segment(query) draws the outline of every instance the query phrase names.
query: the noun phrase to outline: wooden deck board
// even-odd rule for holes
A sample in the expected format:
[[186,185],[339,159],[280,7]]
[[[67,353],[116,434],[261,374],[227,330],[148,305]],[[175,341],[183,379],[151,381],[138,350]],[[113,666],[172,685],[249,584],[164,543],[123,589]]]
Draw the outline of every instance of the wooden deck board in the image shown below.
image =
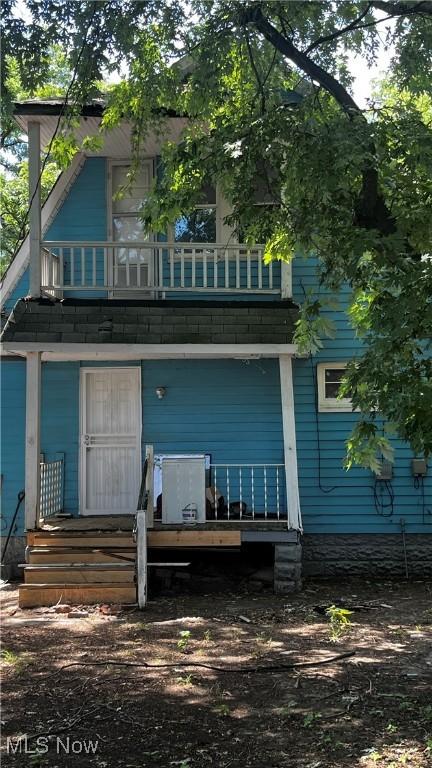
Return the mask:
[[28,556],[29,560],[29,564],[42,564],[55,562],[65,564],[72,564],[76,562],[95,563],[99,563],[102,561],[106,563],[116,563],[128,560],[133,564],[136,558],[136,547],[126,548],[120,549],[116,548],[111,553],[108,547],[107,550],[89,547],[59,548],[51,547],[37,547],[31,548]]
[[90,568],[84,564],[75,564],[72,566],[63,567],[58,564],[51,564],[48,566],[27,566],[24,570],[25,584],[51,584],[66,583],[69,585],[81,584],[85,585],[89,583],[95,584],[118,583],[123,585],[124,583],[134,584],[135,571],[133,566],[127,566],[124,570],[118,569],[113,569],[112,565],[108,564],[104,566],[100,565]]
[[80,605],[87,605],[101,603],[109,603],[132,604],[136,603],[136,589],[134,584],[107,583],[67,584],[24,584],[20,586],[19,595],[19,606],[22,608],[54,605],[60,601],[71,604]]
[[42,531],[29,535],[27,541],[29,546],[61,548],[73,548],[82,546],[88,548],[115,548],[120,551],[123,548],[131,548],[135,546],[130,532],[117,532],[113,533],[103,532],[98,533],[93,531],[56,531],[54,532]]
[[197,530],[149,530],[147,534],[148,547],[170,548],[177,547],[215,547],[219,546],[230,547],[240,547],[241,543],[241,532],[234,530],[229,531],[213,530]]
[[[132,531],[135,519],[134,515],[112,516],[96,516],[76,517],[65,519],[59,519],[42,525],[41,530],[54,533],[65,532],[91,531],[96,532],[123,532]],[[244,530],[287,530],[286,520],[279,520],[275,519],[260,519],[253,520],[247,519],[239,520],[214,520],[192,526],[185,526],[181,524],[166,524],[156,520],[151,530],[176,531],[221,531]]]
[[95,516],[78,516],[65,519],[59,518],[44,522],[41,528],[42,530],[55,532],[60,531],[132,531],[135,519],[135,515],[99,515]]

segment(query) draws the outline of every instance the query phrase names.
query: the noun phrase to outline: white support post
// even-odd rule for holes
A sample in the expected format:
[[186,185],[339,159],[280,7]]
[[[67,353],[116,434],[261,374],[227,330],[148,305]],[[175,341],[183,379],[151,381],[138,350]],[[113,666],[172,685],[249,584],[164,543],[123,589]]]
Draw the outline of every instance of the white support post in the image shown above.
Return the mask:
[[26,364],[26,425],[25,458],[25,530],[34,530],[37,526],[38,520],[40,489],[40,425],[41,403],[41,352],[28,352]]
[[147,469],[146,488],[148,501],[147,504],[147,525],[149,528],[153,528],[154,520],[154,452],[153,445],[146,445],[145,453],[148,464]]
[[30,257],[29,261],[30,285],[30,296],[34,298],[40,297],[41,293],[41,213],[40,174],[41,170],[40,155],[40,123],[32,121],[28,123],[29,151],[29,200],[30,204],[29,223]]
[[288,515],[288,528],[301,531],[302,527],[298,483],[298,476],[294,400],[292,368],[292,356],[283,354],[279,356],[283,431],[287,505]]
[[145,607],[147,600],[147,537],[146,512],[142,510],[137,510],[136,533],[137,555],[137,599],[139,608],[142,609]]

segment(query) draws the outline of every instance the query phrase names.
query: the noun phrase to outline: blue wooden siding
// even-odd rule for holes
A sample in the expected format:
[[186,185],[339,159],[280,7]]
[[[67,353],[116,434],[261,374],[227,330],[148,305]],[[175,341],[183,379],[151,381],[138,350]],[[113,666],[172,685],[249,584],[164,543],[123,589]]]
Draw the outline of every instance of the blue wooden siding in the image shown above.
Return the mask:
[[[371,472],[357,467],[346,473],[342,465],[345,452],[345,442],[358,416],[351,413],[317,413],[316,366],[319,362],[342,362],[350,359],[361,351],[361,343],[355,336],[343,311],[349,304],[349,290],[343,290],[338,298],[339,310],[326,310],[325,315],[334,321],[336,328],[335,339],[326,339],[322,350],[311,359],[294,361],[294,382],[300,498],[305,531],[319,533],[396,533],[401,531],[401,519],[405,521],[407,532],[432,532],[432,467],[424,483],[424,505],[422,487],[416,488],[411,473],[412,451],[400,441],[392,440],[395,451],[394,477],[390,487],[377,482],[378,501],[389,504],[389,489],[394,491],[393,514],[390,506],[380,507],[388,517],[377,512],[374,499],[375,480]],[[297,257],[293,265],[293,292],[295,300],[302,302],[305,290],[311,287],[319,291],[315,259]],[[321,290],[321,296],[330,294]]]
[[79,442],[79,362],[70,362],[66,363],[43,363],[42,369],[41,451],[48,460],[55,458],[54,454],[64,453],[64,509],[66,513],[76,514],[78,507],[78,478]]
[[[107,240],[107,162],[105,158],[88,158],[84,164],[68,195],[56,217],[46,233],[43,239],[55,241],[76,241],[80,242],[103,241]],[[97,283],[103,283],[104,277],[104,258],[102,249],[96,249],[96,275]],[[92,279],[92,252],[86,248],[84,266],[85,282],[90,283]],[[64,296],[101,297],[106,296],[106,291],[65,291]],[[74,249],[74,283],[80,283],[82,275],[80,252]],[[71,257],[70,250],[65,250],[64,255],[65,278],[66,282],[70,280],[71,270]]]
[[[181,361],[143,362],[143,443],[153,443],[157,452],[205,452],[211,454],[213,462],[278,463],[283,462],[283,450],[278,365],[274,360],[251,361],[248,365],[236,360],[206,361]],[[374,501],[374,478],[368,471],[356,468],[347,473],[342,468],[346,438],[357,416],[350,413],[317,413],[315,371],[316,363],[348,360],[362,349],[342,311],[326,310],[336,324],[336,338],[325,340],[324,348],[312,359],[294,360],[294,377],[300,495],[305,532],[398,532],[402,518],[408,532],[432,532],[432,466],[424,484],[424,505],[422,489],[415,487],[411,473],[412,451],[406,446],[395,440],[394,491],[393,515],[385,517],[377,512]],[[43,365],[42,451],[48,456],[59,451],[65,453],[65,510],[75,515],[78,509],[79,363],[48,363]],[[107,235],[106,162],[102,157],[87,160],[45,237],[54,240],[105,240]],[[6,361],[2,367],[2,447],[3,477],[2,500],[5,519],[11,518],[18,493],[24,486],[25,362]],[[301,302],[308,288],[318,288],[315,260],[297,257],[293,264],[293,290],[295,300]],[[6,304],[10,309],[19,297],[28,294],[28,272],[22,276]],[[157,386],[166,386],[168,395],[159,402],[154,391]],[[350,295],[344,291],[338,300],[341,310],[347,306]],[[202,294],[171,294],[177,298],[203,298]],[[387,489],[378,484],[378,497],[383,490],[383,502],[388,503]],[[102,275],[102,260],[98,253],[98,277]],[[88,258],[85,272],[89,276],[90,262]]]
[[[142,367],[143,444],[152,443],[157,452],[210,452],[213,463],[260,463],[277,464],[283,462],[283,447],[278,364],[276,360],[258,360],[245,364],[238,360],[127,362]],[[305,532],[365,532],[388,533],[400,531],[400,520],[404,519],[407,532],[432,532],[431,496],[431,475],[425,480],[424,511],[421,488],[415,488],[411,472],[411,450],[400,443],[396,444],[393,489],[395,498],[393,514],[387,518],[377,513],[374,501],[374,478],[368,471],[356,468],[347,473],[343,469],[344,441],[357,415],[348,413],[315,413],[316,391],[311,360],[295,360],[294,365],[296,416],[300,494]],[[79,363],[43,363],[41,451],[49,458],[56,453],[65,454],[65,511],[78,514],[79,408]],[[5,361],[2,367],[2,488],[3,530],[7,528],[15,507],[17,495],[24,485],[25,366],[23,361]],[[166,386],[166,396],[160,401],[154,392],[157,386]],[[216,481],[222,492],[226,493],[222,475]],[[80,365],[125,365],[125,363],[86,363]],[[274,494],[274,477],[268,492]],[[234,486],[231,499],[237,494]],[[334,360],[333,351],[327,359]]]
[[[283,448],[279,376],[277,360],[252,361],[248,366],[240,361],[182,361],[113,362],[82,363],[83,367],[126,365],[142,365],[143,448],[147,442],[153,444],[157,453],[183,452],[197,452],[210,453],[214,463],[283,463]],[[45,452],[65,452],[65,510],[76,515],[78,508],[79,396],[79,363],[48,363],[43,366],[42,448]],[[255,478],[257,504],[263,499],[263,476],[257,470]],[[268,482],[269,505],[274,504],[276,475],[269,473]],[[159,386],[165,386],[168,392],[162,401],[157,398],[154,390]],[[224,492],[224,480],[221,475],[218,485]],[[237,491],[234,485],[231,500]]]
[[[276,360],[252,361],[248,365],[239,361],[184,361],[169,361],[127,362],[126,365],[142,365],[143,445],[153,443],[157,452],[210,452],[213,463],[283,463],[283,447],[278,364]],[[48,459],[57,453],[65,453],[65,513],[78,514],[79,412],[79,362],[53,363],[42,365],[42,405],[41,450]],[[12,461],[3,470],[7,475],[8,502],[3,512],[9,520],[14,499],[24,484],[24,422],[25,400],[25,363],[15,363],[22,379],[11,371],[8,388],[3,388],[5,411],[12,425],[16,423],[19,399],[21,418],[20,429],[14,432],[14,452]],[[257,509],[263,500],[263,475],[255,471],[255,486]],[[268,473],[268,508],[275,506],[275,474]],[[156,386],[165,386],[168,394],[159,401],[155,393]],[[125,365],[125,363],[85,363],[81,366]],[[237,500],[239,490],[233,480],[231,500]],[[225,493],[223,475],[218,478],[218,487]],[[246,474],[243,478],[246,486],[250,477]],[[9,431],[3,429],[4,440]],[[11,409],[12,392],[15,399]],[[280,503],[285,507],[283,494]]]
[[[86,242],[107,240],[108,224],[107,175],[107,160],[103,158],[87,158],[54,220],[44,235],[44,240]],[[63,249],[65,284],[72,282],[76,285],[80,285],[84,271],[84,283],[90,284],[93,280],[93,254],[91,249],[84,249],[84,262],[81,261],[81,249]],[[18,299],[28,294],[29,284],[28,269],[26,269],[5,304],[7,312],[11,310]],[[186,292],[167,292],[167,298],[209,300],[228,298],[226,293],[190,293]],[[101,290],[77,290],[72,291],[64,290],[64,297],[102,298],[107,296],[107,291]],[[243,301],[260,299],[267,301],[280,298],[278,294],[261,294],[257,288],[257,293],[252,295],[232,293],[229,298]],[[103,249],[96,249],[96,283],[102,286],[105,278]],[[280,286],[281,271],[280,262],[273,263],[273,284],[276,289]],[[164,281],[168,282],[170,274],[168,252],[164,250],[163,261],[163,273]],[[197,259],[196,270],[196,286],[203,286],[203,266]],[[192,264],[187,260],[185,267],[185,286],[191,285]],[[215,269],[213,259],[208,257],[208,285],[212,284]],[[246,262],[243,258],[241,262],[241,286],[247,286],[247,271]],[[251,276],[252,286],[258,286],[258,269],[255,262],[251,267]],[[235,287],[235,261],[229,260],[230,285]],[[222,260],[217,267],[219,279],[225,284],[225,264]],[[175,284],[180,287],[180,262],[176,260],[174,271]],[[263,288],[268,287],[268,268],[263,266]],[[163,242],[166,238],[158,235],[158,240]],[[58,256],[59,250],[54,248],[53,252]]]
[[[54,459],[57,453],[64,453],[65,463],[65,512],[77,514],[78,465],[79,363],[76,363],[44,363],[42,367],[42,395],[41,450],[47,460]],[[2,535],[8,530],[17,501],[17,494],[25,487],[25,393],[26,365],[24,360],[11,360],[3,359],[1,366],[1,439],[2,481],[1,496],[2,524],[1,531]],[[20,511],[18,533],[22,533],[24,528],[24,505]]]
[[[283,464],[283,446],[279,370],[277,360],[250,361],[249,365],[238,360],[152,361],[143,364],[143,441],[154,445],[156,453],[200,452],[210,454],[212,463],[265,464]],[[264,472],[257,467],[254,471],[255,505],[257,510],[264,510]],[[274,512],[276,508],[276,470],[268,468],[267,475],[268,509]],[[251,470],[242,470],[243,498],[251,509]],[[230,501],[239,499],[240,492],[238,475],[235,470],[230,470]],[[216,477],[217,486],[227,500],[226,470],[220,469]],[[166,386],[166,396],[159,401],[154,391],[157,386]],[[286,499],[282,494],[281,507],[286,510]]]
[[[84,164],[54,220],[44,235],[44,240],[59,241],[105,241],[107,237],[106,158],[88,158]],[[27,267],[5,303],[5,310],[9,314],[17,300],[29,294],[29,271]],[[98,284],[102,284],[104,279],[104,258],[102,249],[96,249],[96,276]],[[100,298],[106,297],[107,291],[64,291],[65,296]],[[87,248],[85,258],[85,274],[87,282],[92,281],[92,252]],[[75,258],[74,279],[79,283],[81,279],[81,264],[79,251],[75,249],[74,254]],[[70,278],[71,259],[69,251],[65,249],[64,254],[65,276],[67,282]]]
[[29,293],[29,271],[27,267],[4,303],[4,307],[6,314],[9,314],[18,300],[28,295]]
[[[280,392],[278,365],[276,360],[252,361],[248,365],[238,360],[184,360],[180,361],[150,361],[143,364],[143,441],[154,444],[156,452],[196,451],[211,453],[213,462],[261,462],[277,463],[283,461]],[[166,395],[161,401],[156,397],[155,389],[158,385],[166,387]]]
[[[1,464],[1,536],[7,535],[17,503],[18,493],[24,489],[24,456],[25,434],[25,392],[26,366],[23,360],[3,359],[0,366],[1,382]],[[24,504],[22,502],[13,533],[15,535],[22,535],[24,527]]]

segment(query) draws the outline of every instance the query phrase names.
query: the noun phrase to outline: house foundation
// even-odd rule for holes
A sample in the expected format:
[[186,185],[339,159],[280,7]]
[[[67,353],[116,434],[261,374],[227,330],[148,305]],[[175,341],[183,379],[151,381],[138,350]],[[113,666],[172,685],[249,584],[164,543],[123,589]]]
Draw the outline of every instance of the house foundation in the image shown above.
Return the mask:
[[302,562],[302,549],[299,538],[295,541],[275,545],[274,572],[274,590],[275,594],[283,595],[301,590]]
[[427,578],[432,576],[432,543],[429,537],[422,534],[408,534],[404,536],[400,533],[390,534],[357,534],[308,534],[302,537],[303,563],[303,572],[304,576],[329,577],[347,576],[351,577],[388,578]]

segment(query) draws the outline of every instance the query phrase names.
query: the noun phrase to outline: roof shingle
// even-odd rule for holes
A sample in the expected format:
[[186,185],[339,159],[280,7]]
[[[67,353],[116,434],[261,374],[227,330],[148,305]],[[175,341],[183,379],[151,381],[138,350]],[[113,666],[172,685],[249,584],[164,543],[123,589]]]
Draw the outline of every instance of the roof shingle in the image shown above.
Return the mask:
[[157,301],[82,299],[66,299],[62,301],[46,299],[21,299],[16,305],[3,331],[2,338],[3,342],[34,342],[79,343],[170,344],[292,344],[295,323],[298,317],[298,308],[292,301],[194,301],[172,300]]

